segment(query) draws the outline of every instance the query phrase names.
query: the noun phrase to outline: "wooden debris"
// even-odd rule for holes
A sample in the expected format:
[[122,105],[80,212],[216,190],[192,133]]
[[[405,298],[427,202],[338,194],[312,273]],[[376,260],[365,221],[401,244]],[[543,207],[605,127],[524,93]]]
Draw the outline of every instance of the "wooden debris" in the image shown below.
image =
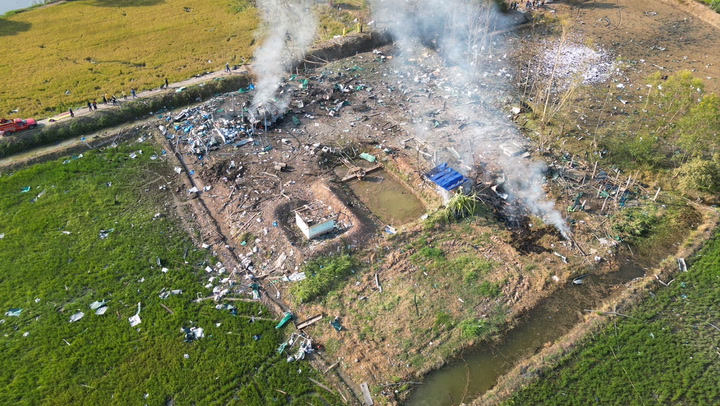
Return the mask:
[[165,305],[161,303],[160,305],[167,311],[171,314],[174,314],[174,311],[170,309],[170,308]]
[[318,314],[304,321],[297,324],[296,328],[299,330],[307,327],[315,323],[320,320],[324,317],[322,314]]
[[369,406],[375,405],[374,404],[374,403],[371,396],[367,382],[364,382],[360,384],[360,385],[364,400],[365,404]]
[[331,365],[323,371],[323,374],[325,374],[331,370],[338,365],[339,365],[340,361],[339,359],[338,361]]
[[346,182],[353,179],[357,179],[362,180],[368,174],[375,171],[383,168],[382,164],[378,164],[374,166],[369,168],[365,168],[354,166],[350,167],[350,169],[346,175],[342,178],[342,182]]
[[312,378],[307,378],[311,381],[322,388],[333,394],[335,393],[329,388],[323,384]]

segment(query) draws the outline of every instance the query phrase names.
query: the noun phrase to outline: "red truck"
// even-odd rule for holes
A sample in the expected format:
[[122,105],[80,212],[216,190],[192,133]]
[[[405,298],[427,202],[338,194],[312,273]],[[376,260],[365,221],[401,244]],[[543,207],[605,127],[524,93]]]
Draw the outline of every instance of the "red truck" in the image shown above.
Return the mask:
[[28,119],[21,119],[17,118],[15,119],[0,119],[0,136],[5,136],[11,133],[21,131],[27,129],[33,128],[37,126],[37,122],[32,118]]

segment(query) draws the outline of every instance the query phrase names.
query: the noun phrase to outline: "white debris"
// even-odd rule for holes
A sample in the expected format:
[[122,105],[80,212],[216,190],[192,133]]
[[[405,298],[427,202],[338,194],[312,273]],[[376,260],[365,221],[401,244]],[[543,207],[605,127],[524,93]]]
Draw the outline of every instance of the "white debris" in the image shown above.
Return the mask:
[[84,317],[84,313],[82,312],[76,312],[78,313],[73,314],[70,319],[69,322],[72,323],[78,321]]

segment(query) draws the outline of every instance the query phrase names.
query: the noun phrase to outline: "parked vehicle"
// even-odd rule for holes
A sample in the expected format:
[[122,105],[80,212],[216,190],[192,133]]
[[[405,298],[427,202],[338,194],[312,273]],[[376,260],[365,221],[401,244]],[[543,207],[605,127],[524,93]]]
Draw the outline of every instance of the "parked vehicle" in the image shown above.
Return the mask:
[[11,133],[33,128],[37,126],[37,122],[32,118],[26,119],[21,119],[17,118],[15,119],[0,119],[0,136],[5,136]]

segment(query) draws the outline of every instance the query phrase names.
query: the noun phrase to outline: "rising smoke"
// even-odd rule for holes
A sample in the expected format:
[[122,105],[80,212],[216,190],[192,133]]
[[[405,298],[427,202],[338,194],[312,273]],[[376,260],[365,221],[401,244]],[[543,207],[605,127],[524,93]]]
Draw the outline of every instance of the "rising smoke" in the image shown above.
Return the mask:
[[390,31],[401,54],[395,61],[403,65],[397,72],[406,72],[424,68],[418,61],[429,49],[437,55],[436,64],[432,66],[429,62],[424,67],[432,72],[433,81],[427,85],[454,97],[454,101],[445,104],[445,115],[457,121],[476,123],[443,139],[434,136],[432,128],[418,126],[414,134],[437,150],[447,147],[448,139],[453,138],[453,150],[458,152],[466,169],[479,161],[500,167],[506,179],[504,187],[511,201],[519,201],[532,213],[558,229],[565,237],[569,237],[569,228],[543,190],[545,164],[504,155],[500,148],[503,143],[522,141],[522,135],[513,122],[497,107],[500,94],[505,94],[510,76],[504,64],[504,44],[491,33],[509,27],[512,23],[508,17],[499,12],[493,2],[477,0],[376,0],[372,6],[374,17],[379,27]]
[[301,59],[315,37],[317,20],[311,8],[313,2],[309,0],[258,0],[257,5],[260,10],[264,21],[265,37],[262,46],[255,51],[253,69],[257,78],[256,91],[252,103],[254,107],[263,106],[270,104],[276,105],[276,110],[282,111],[286,105],[287,100],[275,100],[279,96],[277,92],[285,74],[289,72],[294,64]]

